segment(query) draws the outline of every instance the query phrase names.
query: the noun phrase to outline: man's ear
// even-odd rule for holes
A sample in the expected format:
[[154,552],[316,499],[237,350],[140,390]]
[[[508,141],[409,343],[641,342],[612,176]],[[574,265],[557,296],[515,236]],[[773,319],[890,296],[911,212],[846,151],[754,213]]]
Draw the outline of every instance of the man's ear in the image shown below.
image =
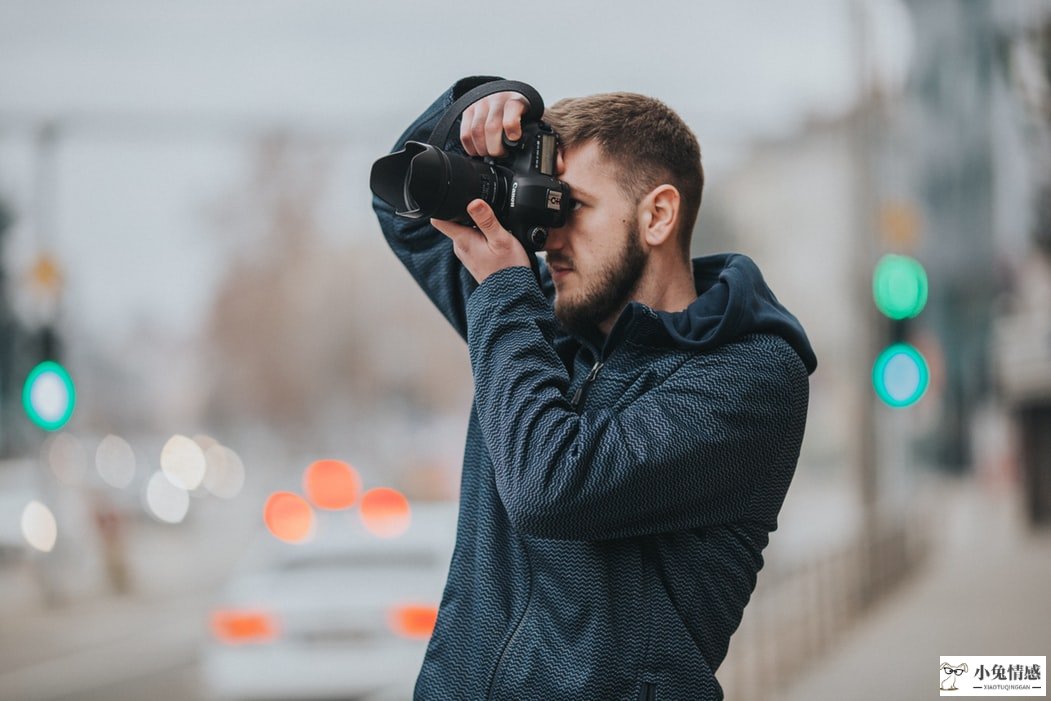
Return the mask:
[[660,246],[674,239],[679,220],[681,197],[677,189],[669,184],[662,184],[653,189],[640,201],[639,210],[639,228],[645,242],[651,247]]

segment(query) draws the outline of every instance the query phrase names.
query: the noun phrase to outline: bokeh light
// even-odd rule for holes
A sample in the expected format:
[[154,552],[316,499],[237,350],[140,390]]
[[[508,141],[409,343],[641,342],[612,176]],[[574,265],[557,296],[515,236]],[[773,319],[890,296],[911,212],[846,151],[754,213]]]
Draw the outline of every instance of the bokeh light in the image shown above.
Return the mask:
[[22,534],[30,546],[41,552],[51,552],[57,540],[57,522],[51,510],[39,501],[33,500],[28,503],[23,511],[21,521]]
[[203,482],[204,488],[212,494],[223,499],[232,499],[239,495],[244,485],[245,472],[243,463],[239,456],[231,449],[217,443],[206,449],[204,454],[207,466]]
[[175,485],[187,491],[195,489],[201,484],[205,476],[206,462],[204,454],[201,448],[194,440],[182,435],[175,435],[168,440],[162,450],[160,460],[161,469],[170,481]]
[[189,508],[190,498],[188,492],[171,482],[165,473],[157,470],[151,477],[146,487],[146,505],[149,512],[158,519],[164,522],[174,524],[182,522],[185,518]]
[[71,434],[63,432],[53,436],[45,443],[44,452],[45,459],[58,480],[62,483],[70,486],[79,484],[83,481],[87,462],[87,453],[81,441]]
[[365,493],[361,499],[360,516],[362,521],[366,528],[374,535],[385,538],[393,538],[401,535],[408,529],[411,523],[411,513],[408,499],[398,491],[390,488],[375,488]]
[[878,357],[873,369],[873,385],[879,397],[889,406],[897,408],[909,406],[918,401],[925,393],[929,384],[930,372],[924,357],[911,345],[904,343],[897,343],[888,348]]
[[264,508],[264,522],[269,531],[280,540],[291,543],[301,543],[311,538],[314,532],[315,523],[314,512],[310,505],[302,496],[289,492],[275,492],[268,498]]
[[103,438],[96,451],[96,467],[101,477],[107,484],[120,489],[126,488],[133,480],[136,469],[136,459],[131,446],[122,438],[111,434]]
[[392,608],[388,617],[389,625],[394,632],[402,636],[415,639],[428,639],[432,634],[435,626],[438,613],[438,607],[431,605],[406,604]]
[[356,470],[346,462],[328,459],[316,461],[309,465],[304,474],[304,490],[308,498],[319,508],[329,510],[349,509],[356,502],[361,490],[361,480]]
[[202,451],[206,453],[211,448],[221,444],[218,440],[206,434],[195,434],[193,437],[193,441],[199,445]]
[[28,375],[23,390],[23,406],[31,420],[45,430],[54,431],[61,429],[71,417],[76,403],[76,392],[71,378],[65,368],[53,361],[44,361],[35,367]]
[[881,312],[892,319],[900,320],[917,316],[926,305],[928,294],[928,281],[925,269],[918,261],[908,256],[892,254],[886,254],[879,260],[873,274],[873,296],[875,303]]

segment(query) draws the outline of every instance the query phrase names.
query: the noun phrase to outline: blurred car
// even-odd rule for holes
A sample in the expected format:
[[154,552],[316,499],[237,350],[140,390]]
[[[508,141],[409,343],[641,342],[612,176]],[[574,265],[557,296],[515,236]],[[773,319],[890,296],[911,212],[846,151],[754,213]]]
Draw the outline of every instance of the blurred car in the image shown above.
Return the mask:
[[370,533],[352,512],[321,513],[313,540],[302,544],[284,543],[269,535],[229,580],[210,616],[211,634],[202,655],[202,686],[206,697],[214,699],[410,699],[436,617],[453,549],[457,516],[455,502],[413,503],[409,528],[400,536],[384,539]]

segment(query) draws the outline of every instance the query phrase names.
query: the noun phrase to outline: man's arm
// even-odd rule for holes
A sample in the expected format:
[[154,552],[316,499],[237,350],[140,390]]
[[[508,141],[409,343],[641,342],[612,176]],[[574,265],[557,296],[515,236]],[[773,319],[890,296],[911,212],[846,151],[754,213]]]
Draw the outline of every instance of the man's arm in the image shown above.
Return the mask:
[[[428,296],[462,337],[466,338],[465,304],[477,284],[475,280],[455,256],[452,243],[426,220],[414,220],[396,216],[392,207],[377,197],[373,197],[373,206],[385,237],[394,252]],[[501,155],[504,148],[500,140],[501,128],[505,128],[510,138],[515,138],[516,129],[520,135],[520,118],[525,108],[515,109],[514,103],[505,112],[504,107],[512,93],[499,93],[479,101],[465,110],[459,131],[443,146],[444,150],[473,155]],[[426,142],[447,108],[462,95],[476,86],[499,79],[494,77],[463,78],[437,99],[399,138],[392,151],[401,150],[409,140]]]
[[494,466],[498,489],[512,523],[520,530],[541,537],[583,540],[609,539],[707,526],[747,519],[773,522],[781,503],[756,503],[755,494],[775,482],[786,489],[798,456],[807,404],[807,375],[798,357],[763,351],[754,362],[742,362],[730,347],[690,361],[621,412],[605,409],[578,411],[568,400],[569,378],[552,345],[558,322],[525,268],[513,267],[491,274],[477,289],[467,305],[470,355],[476,384],[477,411]]

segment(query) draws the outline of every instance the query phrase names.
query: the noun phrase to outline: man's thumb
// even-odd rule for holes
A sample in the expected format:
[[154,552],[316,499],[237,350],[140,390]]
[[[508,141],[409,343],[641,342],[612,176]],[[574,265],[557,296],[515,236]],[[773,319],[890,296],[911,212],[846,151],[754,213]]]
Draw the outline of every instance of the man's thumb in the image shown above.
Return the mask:
[[482,232],[487,235],[494,233],[500,229],[500,225],[491,207],[483,199],[476,199],[469,203],[467,210],[472,219]]

